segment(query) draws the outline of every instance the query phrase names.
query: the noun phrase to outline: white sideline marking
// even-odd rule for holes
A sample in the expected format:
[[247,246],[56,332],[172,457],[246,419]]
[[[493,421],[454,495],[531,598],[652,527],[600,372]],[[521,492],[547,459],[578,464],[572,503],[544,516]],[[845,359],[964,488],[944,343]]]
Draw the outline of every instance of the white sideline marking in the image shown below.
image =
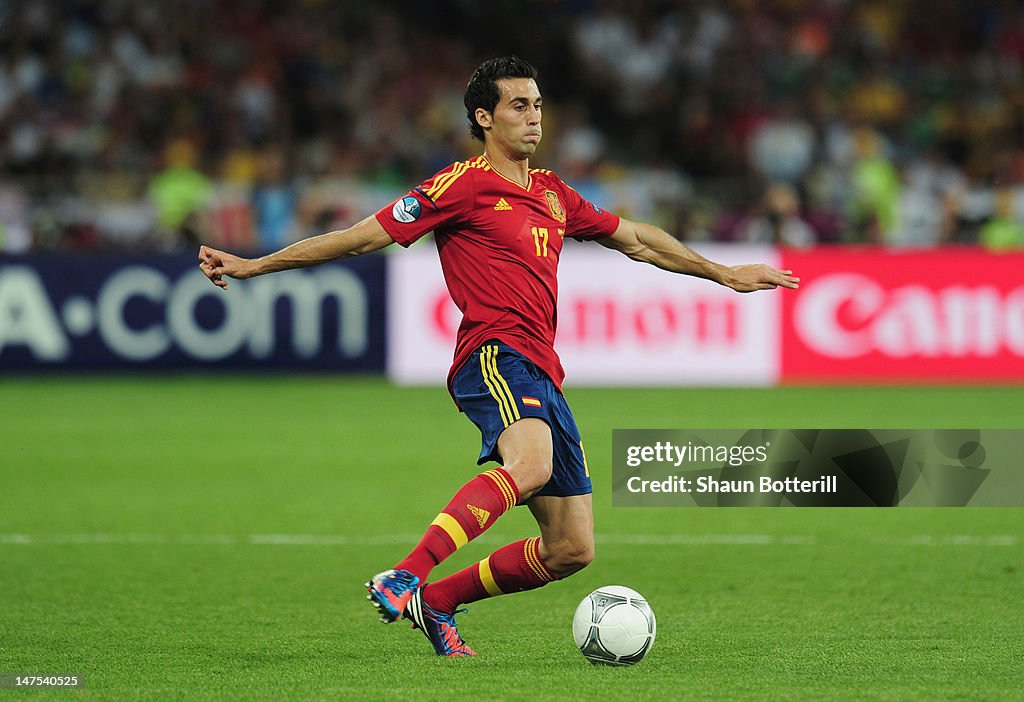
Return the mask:
[[955,535],[940,537],[929,535],[918,535],[910,538],[909,545],[922,546],[951,545],[958,546],[1015,546],[1018,542],[1017,537],[1010,535],[992,535],[986,536],[964,535]]
[[[422,535],[413,534],[366,536],[291,534],[261,534],[245,536],[217,535],[179,535],[130,533],[126,534],[68,534],[50,535],[28,534],[0,534],[0,544],[22,544],[125,545],[138,544],[153,545],[166,544],[189,545],[235,545],[368,546],[418,543]],[[699,535],[673,534],[663,535],[641,534],[597,534],[594,539],[598,544],[651,546],[670,545],[732,545],[811,544],[816,540],[811,536],[776,536],[760,534],[721,534]],[[509,539],[493,535],[482,535],[476,542],[502,544]]]
[[[118,534],[0,534],[0,545],[52,545],[59,544],[82,545],[216,545],[329,546],[366,546],[416,544],[422,535],[409,534],[368,536],[293,534],[260,534],[244,536],[209,534],[161,534],[127,533]],[[819,540],[812,535],[720,534],[689,535],[684,534],[595,534],[595,542],[600,545],[660,546],[667,545],[692,546],[735,545],[745,546],[786,545],[815,545]],[[1018,545],[1021,539],[1012,535],[949,535],[945,536],[915,535],[911,537],[884,542],[890,545],[933,546],[1009,547]],[[476,542],[502,544],[510,540],[496,535],[483,535]]]

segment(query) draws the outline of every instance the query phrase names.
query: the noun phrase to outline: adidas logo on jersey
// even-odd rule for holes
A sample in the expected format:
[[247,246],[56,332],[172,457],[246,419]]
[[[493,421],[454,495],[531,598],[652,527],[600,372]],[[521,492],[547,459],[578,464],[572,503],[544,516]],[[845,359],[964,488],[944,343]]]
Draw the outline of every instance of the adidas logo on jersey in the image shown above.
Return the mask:
[[511,211],[513,208],[502,196],[496,204],[493,209],[496,211]]

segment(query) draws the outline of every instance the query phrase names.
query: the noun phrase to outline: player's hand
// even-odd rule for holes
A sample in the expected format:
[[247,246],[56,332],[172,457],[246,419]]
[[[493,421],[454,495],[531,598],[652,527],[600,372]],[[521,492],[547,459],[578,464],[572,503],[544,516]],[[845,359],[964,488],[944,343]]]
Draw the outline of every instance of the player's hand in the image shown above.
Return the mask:
[[248,267],[249,260],[203,245],[200,248],[198,257],[200,261],[199,268],[214,284],[223,289],[227,289],[228,284],[224,276],[240,279],[251,277]]
[[761,290],[773,289],[780,287],[795,289],[799,287],[800,278],[792,276],[792,270],[780,270],[765,264],[747,264],[730,267],[727,275],[724,284],[738,292],[751,292]]

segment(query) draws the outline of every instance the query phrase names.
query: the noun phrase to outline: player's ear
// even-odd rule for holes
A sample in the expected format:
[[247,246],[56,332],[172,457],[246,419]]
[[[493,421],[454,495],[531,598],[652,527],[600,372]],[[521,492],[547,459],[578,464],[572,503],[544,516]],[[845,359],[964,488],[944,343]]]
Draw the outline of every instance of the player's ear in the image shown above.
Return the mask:
[[492,114],[479,106],[475,111],[474,115],[478,124],[485,130],[491,128],[492,124]]

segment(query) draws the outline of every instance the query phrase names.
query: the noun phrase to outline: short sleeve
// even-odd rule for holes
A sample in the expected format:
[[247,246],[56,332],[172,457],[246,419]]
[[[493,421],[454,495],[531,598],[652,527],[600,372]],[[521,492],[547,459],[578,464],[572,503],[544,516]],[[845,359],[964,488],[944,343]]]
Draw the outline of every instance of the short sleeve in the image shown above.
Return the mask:
[[575,190],[563,182],[563,186],[567,205],[567,229],[566,236],[579,240],[590,240],[612,236],[618,227],[620,222],[619,216],[606,211],[585,199]]
[[467,174],[467,169],[463,163],[456,163],[438,173],[403,197],[384,207],[375,214],[377,220],[394,241],[406,248],[430,232],[461,219],[469,210],[468,204],[472,202],[472,177]]

